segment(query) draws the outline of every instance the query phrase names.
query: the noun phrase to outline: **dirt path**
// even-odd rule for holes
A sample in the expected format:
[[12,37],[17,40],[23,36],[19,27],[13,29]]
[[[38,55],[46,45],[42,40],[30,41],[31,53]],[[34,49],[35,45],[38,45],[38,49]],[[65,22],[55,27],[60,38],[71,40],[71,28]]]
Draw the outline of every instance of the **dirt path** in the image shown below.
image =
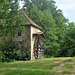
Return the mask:
[[7,67],[11,66],[9,65],[4,65],[0,66],[0,68]]
[[54,62],[55,63],[61,63],[61,64],[57,66],[52,69],[52,73],[54,71],[61,71],[63,66],[67,63],[62,61],[66,60],[68,59],[62,59],[62,60]]
[[62,67],[66,64],[65,63],[61,63],[60,65],[53,68],[52,71],[61,71]]

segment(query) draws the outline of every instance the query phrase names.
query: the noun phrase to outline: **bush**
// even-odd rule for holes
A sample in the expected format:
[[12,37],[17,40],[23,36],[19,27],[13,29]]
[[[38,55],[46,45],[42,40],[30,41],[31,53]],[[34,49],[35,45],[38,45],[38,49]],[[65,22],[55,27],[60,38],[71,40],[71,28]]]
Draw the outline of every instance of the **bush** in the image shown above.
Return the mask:
[[2,62],[2,60],[4,57],[3,53],[2,52],[1,50],[0,52],[0,62]]
[[26,48],[25,49],[21,54],[21,60],[30,60],[30,51],[28,47]]
[[12,43],[9,41],[3,41],[5,42],[1,45],[0,52],[0,61],[5,62],[5,61],[9,62],[15,60],[16,58],[19,59],[20,57],[20,50],[18,48],[18,44],[16,42],[12,42]]
[[23,53],[20,49],[19,51],[18,44],[17,42],[5,41],[1,44],[0,43],[1,48],[0,46],[0,62],[4,62],[7,61],[8,62],[16,60],[29,60],[30,58],[30,53],[29,48],[25,48],[25,50],[23,50]]

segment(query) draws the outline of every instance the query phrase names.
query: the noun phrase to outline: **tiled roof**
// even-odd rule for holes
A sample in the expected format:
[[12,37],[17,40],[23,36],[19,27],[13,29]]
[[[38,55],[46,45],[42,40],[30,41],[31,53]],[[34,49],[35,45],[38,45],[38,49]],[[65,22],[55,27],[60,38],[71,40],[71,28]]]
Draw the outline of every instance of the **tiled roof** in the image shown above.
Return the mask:
[[42,30],[42,28],[40,27],[33,21],[27,16],[23,10],[22,11],[22,12],[24,16],[27,20],[27,25],[32,25]]

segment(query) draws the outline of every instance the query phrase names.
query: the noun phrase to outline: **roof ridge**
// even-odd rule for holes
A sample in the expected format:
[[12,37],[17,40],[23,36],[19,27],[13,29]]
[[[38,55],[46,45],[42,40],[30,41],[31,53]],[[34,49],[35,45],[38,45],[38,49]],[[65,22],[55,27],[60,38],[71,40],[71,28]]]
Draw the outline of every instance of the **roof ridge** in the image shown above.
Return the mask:
[[33,26],[37,27],[42,30],[43,29],[39,26],[27,16],[23,10],[22,11],[22,12],[25,18],[28,20],[29,24],[33,25]]

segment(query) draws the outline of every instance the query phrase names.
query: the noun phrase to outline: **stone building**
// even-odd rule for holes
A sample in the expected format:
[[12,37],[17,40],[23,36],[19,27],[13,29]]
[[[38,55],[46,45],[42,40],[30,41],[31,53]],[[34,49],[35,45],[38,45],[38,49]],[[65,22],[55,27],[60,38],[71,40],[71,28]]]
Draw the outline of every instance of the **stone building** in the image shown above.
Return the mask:
[[22,31],[18,33],[17,38],[16,39],[19,45],[19,47],[22,53],[25,52],[26,52],[27,49],[29,52],[29,56],[31,60],[42,58],[43,58],[44,54],[43,46],[43,42],[42,37],[43,39],[44,35],[42,31],[42,28],[40,27],[27,16],[24,12],[23,10],[22,13],[25,18],[26,20],[27,18],[27,22],[25,26],[25,32],[22,32]]

